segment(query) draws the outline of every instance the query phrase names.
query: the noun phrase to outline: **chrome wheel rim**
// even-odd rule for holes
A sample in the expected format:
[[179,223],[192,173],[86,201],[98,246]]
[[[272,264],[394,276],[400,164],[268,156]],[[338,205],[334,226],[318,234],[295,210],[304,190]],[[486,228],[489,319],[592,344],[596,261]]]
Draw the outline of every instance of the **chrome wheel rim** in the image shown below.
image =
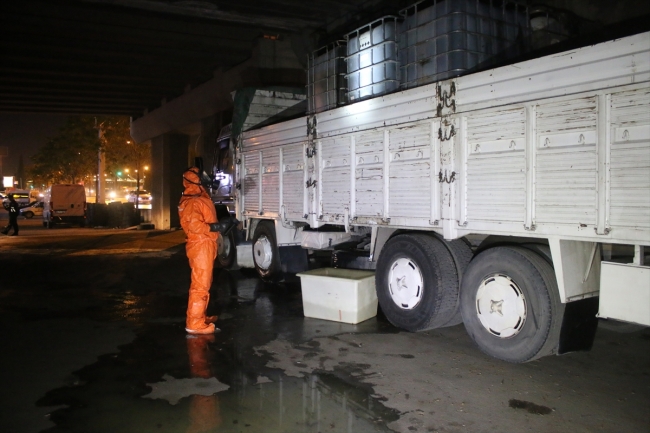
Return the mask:
[[273,257],[272,243],[270,241],[265,235],[261,235],[256,241],[253,247],[253,254],[255,263],[257,267],[264,270],[268,270],[271,265]]
[[407,258],[398,258],[392,265],[389,271],[389,291],[392,301],[401,309],[410,310],[416,307],[422,299],[424,282],[421,271],[415,262]]
[[484,328],[494,336],[504,339],[514,337],[522,330],[527,318],[527,302],[522,290],[510,277],[502,274],[493,274],[483,279],[476,295],[476,312],[479,320]]

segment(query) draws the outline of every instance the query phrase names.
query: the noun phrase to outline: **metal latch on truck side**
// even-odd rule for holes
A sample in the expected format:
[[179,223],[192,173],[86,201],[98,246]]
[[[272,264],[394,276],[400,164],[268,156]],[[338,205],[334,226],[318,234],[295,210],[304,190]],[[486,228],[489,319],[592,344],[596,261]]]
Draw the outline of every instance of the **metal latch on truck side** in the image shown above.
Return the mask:
[[438,137],[441,142],[450,140],[452,137],[456,135],[456,131],[455,130],[454,125],[451,125],[449,130],[449,134],[447,136],[447,132],[443,132],[442,127],[439,128],[438,133]]
[[442,117],[442,112],[444,108],[451,108],[454,113],[456,110],[455,99],[453,99],[453,95],[454,97],[456,92],[456,87],[453,81],[450,86],[449,93],[447,91],[443,91],[441,85],[438,85],[436,89],[437,97],[440,102],[437,106],[437,113],[438,117]]
[[456,172],[452,171],[448,178],[447,174],[447,170],[445,170],[444,177],[442,171],[441,169],[438,175],[439,183],[447,183],[449,184],[454,182],[455,180]]
[[306,118],[307,126],[307,133],[308,137],[312,137],[314,139],[316,138],[317,132],[317,118],[314,116],[310,116]]

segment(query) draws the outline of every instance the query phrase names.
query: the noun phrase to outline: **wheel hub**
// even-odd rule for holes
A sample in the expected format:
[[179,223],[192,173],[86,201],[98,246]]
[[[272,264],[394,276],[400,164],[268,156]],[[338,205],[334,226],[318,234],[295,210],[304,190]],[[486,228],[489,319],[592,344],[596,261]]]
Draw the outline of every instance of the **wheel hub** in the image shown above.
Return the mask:
[[271,266],[273,255],[272,245],[270,241],[266,236],[263,235],[258,238],[253,246],[253,254],[255,263],[260,269],[267,270]]
[[476,294],[476,313],[481,323],[488,332],[500,338],[509,338],[518,334],[524,326],[527,315],[527,304],[523,292],[510,277],[500,274],[494,274],[483,280]]
[[391,298],[396,305],[402,309],[408,310],[412,309],[418,305],[422,298],[423,290],[423,279],[422,274],[417,264],[407,258],[400,258],[395,261],[391,267],[389,273],[389,289]]

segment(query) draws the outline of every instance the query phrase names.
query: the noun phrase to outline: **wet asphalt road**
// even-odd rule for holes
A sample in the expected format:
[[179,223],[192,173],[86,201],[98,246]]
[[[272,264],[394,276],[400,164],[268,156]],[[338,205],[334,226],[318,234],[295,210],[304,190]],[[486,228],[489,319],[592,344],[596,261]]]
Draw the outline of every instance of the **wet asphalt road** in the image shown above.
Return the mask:
[[303,317],[300,284],[296,280],[276,285],[263,284],[252,272],[215,270],[209,314],[218,314],[221,332],[212,337],[187,338],[183,328],[189,275],[182,232],[67,228],[43,229],[39,220],[21,221],[20,237],[0,237],[0,428],[0,433],[69,432],[487,432],[649,432],[650,423],[650,330],[602,323],[593,351],[546,358],[523,365],[506,364],[486,357],[474,347],[461,326],[418,334],[399,332],[380,315],[355,326]]

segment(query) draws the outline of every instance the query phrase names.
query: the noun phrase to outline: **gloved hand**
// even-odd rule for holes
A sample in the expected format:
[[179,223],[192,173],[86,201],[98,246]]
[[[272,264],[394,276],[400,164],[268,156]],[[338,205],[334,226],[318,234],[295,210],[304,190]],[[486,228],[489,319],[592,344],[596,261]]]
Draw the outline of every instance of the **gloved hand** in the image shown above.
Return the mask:
[[221,219],[221,221],[214,223],[209,224],[211,232],[218,232],[224,236],[228,234],[232,228],[239,224],[239,221],[234,217],[226,217]]

